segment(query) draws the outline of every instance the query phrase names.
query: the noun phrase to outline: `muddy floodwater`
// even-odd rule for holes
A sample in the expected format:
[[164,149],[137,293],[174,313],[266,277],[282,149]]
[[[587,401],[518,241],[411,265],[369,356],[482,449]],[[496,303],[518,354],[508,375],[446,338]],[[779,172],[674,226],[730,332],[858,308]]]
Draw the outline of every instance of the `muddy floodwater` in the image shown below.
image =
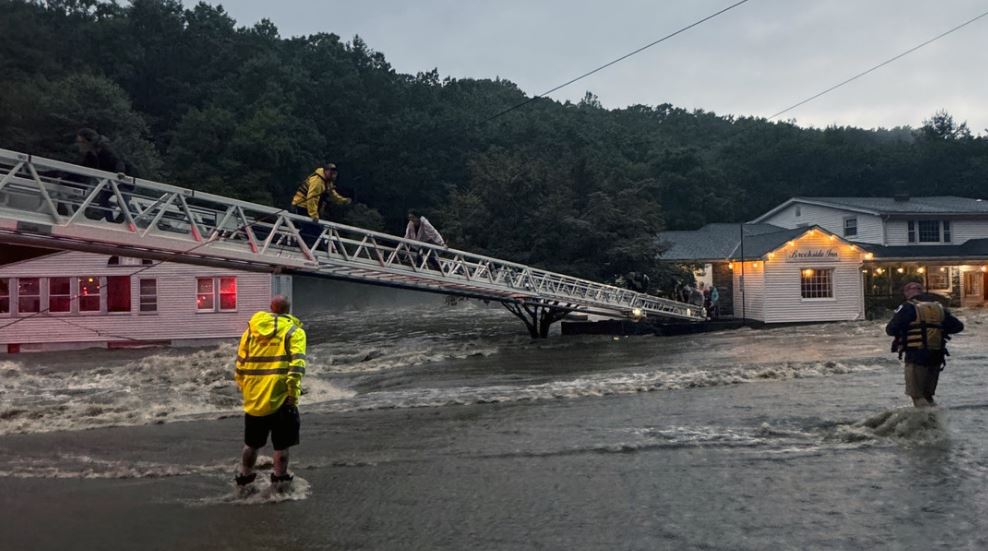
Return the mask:
[[956,312],[969,328],[952,342],[952,355],[937,395],[942,407],[930,412],[907,409],[901,370],[880,322],[842,323],[657,338],[559,337],[533,343],[507,311],[470,304],[325,313],[306,316],[310,362],[304,383],[302,445],[294,450],[295,488],[237,500],[231,484],[242,434],[239,400],[232,378],[233,343],[206,348],[52,353],[0,357],[0,549],[166,550],[223,549],[988,549],[988,315],[976,309]]

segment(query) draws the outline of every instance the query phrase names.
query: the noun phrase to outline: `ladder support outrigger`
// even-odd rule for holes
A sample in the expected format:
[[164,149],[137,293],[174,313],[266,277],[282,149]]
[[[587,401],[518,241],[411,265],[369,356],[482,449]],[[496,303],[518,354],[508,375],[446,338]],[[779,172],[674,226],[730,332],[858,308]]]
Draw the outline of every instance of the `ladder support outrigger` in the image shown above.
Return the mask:
[[573,305],[561,304],[557,301],[541,301],[532,303],[503,301],[503,306],[523,321],[533,339],[544,338],[548,337],[551,325],[563,319],[575,309]]

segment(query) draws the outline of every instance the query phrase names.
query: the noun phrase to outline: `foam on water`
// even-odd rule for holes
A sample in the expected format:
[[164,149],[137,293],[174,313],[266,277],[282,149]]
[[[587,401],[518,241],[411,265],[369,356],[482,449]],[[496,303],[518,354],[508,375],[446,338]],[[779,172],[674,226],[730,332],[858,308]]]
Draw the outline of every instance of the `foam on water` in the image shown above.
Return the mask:
[[768,381],[780,381],[800,378],[832,376],[885,369],[888,364],[882,361],[851,363],[829,362],[788,363],[766,366],[753,365],[729,368],[693,369],[670,371],[655,369],[649,371],[613,373],[586,376],[573,379],[526,385],[499,385],[476,387],[459,387],[417,388],[395,391],[378,391],[360,395],[358,399],[327,404],[318,409],[325,411],[435,407],[459,405],[578,398],[670,390],[703,388]]
[[[233,379],[233,361],[236,351],[232,344],[190,351],[169,350],[127,361],[113,361],[112,355],[92,356],[104,362],[70,367],[46,365],[27,355],[22,362],[4,361],[0,365],[3,390],[0,396],[0,434],[82,429],[114,425],[134,425],[193,419],[205,416],[215,417],[238,412],[241,399]],[[355,394],[313,375],[304,381],[304,402],[322,402],[347,398]],[[310,363],[309,371],[315,375],[321,373],[321,365],[317,358]]]

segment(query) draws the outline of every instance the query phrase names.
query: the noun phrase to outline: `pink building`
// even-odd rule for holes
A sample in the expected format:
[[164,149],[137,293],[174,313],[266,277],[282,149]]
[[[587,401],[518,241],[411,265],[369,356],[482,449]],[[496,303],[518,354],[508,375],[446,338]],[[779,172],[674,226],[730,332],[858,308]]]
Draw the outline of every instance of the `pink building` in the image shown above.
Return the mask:
[[160,263],[141,259],[77,252],[55,252],[50,254],[0,265],[0,353],[95,347],[127,347],[151,345],[193,345],[215,340],[239,337],[253,312],[267,308],[272,295],[276,293],[291,295],[291,277],[174,263]]

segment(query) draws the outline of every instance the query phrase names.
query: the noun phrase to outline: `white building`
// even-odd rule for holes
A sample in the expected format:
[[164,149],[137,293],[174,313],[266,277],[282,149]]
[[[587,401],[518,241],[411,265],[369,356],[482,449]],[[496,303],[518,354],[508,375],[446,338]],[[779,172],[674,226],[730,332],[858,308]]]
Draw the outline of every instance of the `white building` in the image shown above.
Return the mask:
[[291,295],[291,277],[267,274],[76,252],[57,252],[38,257],[0,264],[0,353],[88,347],[119,347],[196,344],[218,339],[238,338],[253,312],[268,308],[271,296],[278,293]]
[[722,314],[769,323],[863,320],[865,313],[862,288],[862,267],[865,254],[861,247],[819,227],[787,229],[765,224],[711,224],[694,232],[665,232],[659,237],[668,247],[662,258],[673,262],[698,265],[720,292]]
[[[666,261],[692,265],[700,279],[719,288],[723,313],[769,323],[861,319],[869,306],[893,307],[901,301],[900,287],[907,281],[917,280],[954,305],[984,305],[988,296],[988,201],[949,196],[911,198],[905,195],[897,197],[794,197],[746,224],[709,224],[698,230],[664,232],[658,237],[667,249],[660,257]],[[824,286],[826,297],[815,296],[810,288]],[[740,266],[744,265],[744,279],[740,275]],[[837,246],[826,247],[828,240]]]
[[955,304],[967,306],[984,305],[988,295],[988,201],[953,196],[911,197],[903,195],[895,197],[795,197],[755,219],[752,223],[767,224],[788,228],[817,225],[865,247],[869,253],[865,289],[866,294],[872,297],[887,297],[891,303],[898,299],[898,287],[905,278],[922,280],[928,289],[946,297]]

